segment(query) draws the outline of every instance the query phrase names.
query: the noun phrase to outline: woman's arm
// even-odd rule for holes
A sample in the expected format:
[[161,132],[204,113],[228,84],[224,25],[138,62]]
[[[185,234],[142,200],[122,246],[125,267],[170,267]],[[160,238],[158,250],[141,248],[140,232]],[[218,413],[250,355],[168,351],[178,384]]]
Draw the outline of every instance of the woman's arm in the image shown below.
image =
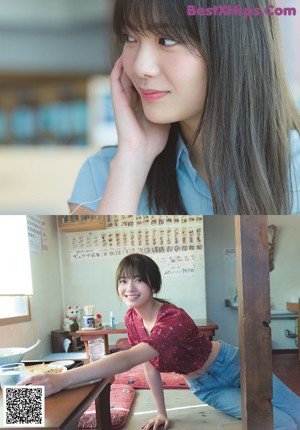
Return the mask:
[[20,382],[19,385],[27,385],[31,384],[36,385],[45,385],[45,395],[49,396],[70,386],[110,376],[124,372],[137,365],[150,360],[158,356],[158,352],[149,345],[145,343],[141,343],[126,351],[121,351],[104,357],[100,360],[94,362],[87,365],[58,374],[47,374],[35,375]]
[[159,426],[164,425],[163,429],[168,429],[169,423],[166,410],[165,403],[163,388],[160,372],[154,368],[150,362],[147,362],[143,365],[146,378],[155,400],[157,411],[157,416],[153,419],[148,420],[141,429],[147,430],[151,429],[156,430]]

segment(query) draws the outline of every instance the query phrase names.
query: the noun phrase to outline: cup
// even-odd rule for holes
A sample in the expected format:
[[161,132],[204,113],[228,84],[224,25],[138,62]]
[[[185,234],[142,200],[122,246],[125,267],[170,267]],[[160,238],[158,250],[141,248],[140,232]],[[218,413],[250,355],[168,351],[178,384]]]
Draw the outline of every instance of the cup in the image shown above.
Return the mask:
[[88,343],[88,348],[90,360],[90,362],[93,362],[100,359],[105,355],[105,351],[104,342],[102,338],[98,338],[100,339],[89,340]]
[[88,316],[83,316],[83,327],[86,328],[94,328],[94,316],[92,315],[86,315]]
[[5,386],[10,385],[10,386],[15,385],[19,382],[26,377],[25,368],[25,367],[24,363],[10,363],[12,364],[7,364],[0,366],[0,377],[1,389]]

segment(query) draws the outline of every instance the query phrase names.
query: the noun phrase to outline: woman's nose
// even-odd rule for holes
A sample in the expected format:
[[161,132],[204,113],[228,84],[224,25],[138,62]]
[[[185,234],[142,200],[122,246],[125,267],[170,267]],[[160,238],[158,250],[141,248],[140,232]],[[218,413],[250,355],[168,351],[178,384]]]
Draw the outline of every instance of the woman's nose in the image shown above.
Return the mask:
[[159,60],[158,56],[154,49],[149,46],[143,45],[145,46],[141,46],[135,59],[133,69],[135,74],[140,78],[150,77],[154,77],[158,75],[160,71]]
[[129,291],[133,289],[134,287],[134,281],[133,279],[129,279],[127,282],[127,286],[126,290],[130,290]]

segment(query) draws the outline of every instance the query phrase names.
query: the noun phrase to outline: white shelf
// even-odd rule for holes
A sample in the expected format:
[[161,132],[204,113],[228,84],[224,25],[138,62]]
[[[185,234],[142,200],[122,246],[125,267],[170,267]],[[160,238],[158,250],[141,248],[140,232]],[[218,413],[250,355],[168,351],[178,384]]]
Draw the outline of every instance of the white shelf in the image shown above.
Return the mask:
[[[296,319],[298,316],[297,312],[292,312],[282,309],[284,310],[279,310],[271,309],[271,319]],[[234,310],[238,310],[238,306],[237,302],[231,302],[230,298],[229,301],[227,298],[225,307],[229,307]]]

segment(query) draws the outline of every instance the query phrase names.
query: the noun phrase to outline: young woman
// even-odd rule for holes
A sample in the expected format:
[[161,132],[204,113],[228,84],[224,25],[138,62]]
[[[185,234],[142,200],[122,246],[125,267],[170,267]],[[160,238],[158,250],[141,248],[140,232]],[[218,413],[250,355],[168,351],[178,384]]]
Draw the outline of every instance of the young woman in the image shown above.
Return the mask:
[[[200,332],[192,320],[184,310],[153,296],[161,290],[161,276],[159,268],[151,258],[140,254],[132,254],[121,260],[116,273],[116,283],[119,296],[129,308],[125,317],[129,342],[134,346],[129,350],[115,353],[85,366],[59,374],[36,375],[20,383],[21,385],[33,383],[45,385],[46,397],[71,385],[117,374],[143,362],[146,377],[155,399],[157,410],[157,417],[148,420],[142,428],[146,430],[157,430],[161,424],[166,430],[169,426],[160,372],[175,372],[183,374],[194,394],[201,400],[221,411],[241,419],[239,350],[223,342],[210,341]],[[300,430],[300,398],[274,376],[273,381],[274,430]]]
[[[105,148],[88,159],[80,171],[69,203],[71,212],[79,214],[150,214],[182,214],[186,213],[215,214],[281,214],[300,213],[300,162],[299,115],[288,92],[280,54],[278,21],[274,11],[267,0],[213,0],[122,0],[116,0],[114,14],[114,26],[118,58],[111,74],[111,88],[119,146]],[[188,6],[193,7],[213,16],[188,15]],[[245,13],[254,15],[245,19]],[[297,19],[291,16],[284,19]]]

